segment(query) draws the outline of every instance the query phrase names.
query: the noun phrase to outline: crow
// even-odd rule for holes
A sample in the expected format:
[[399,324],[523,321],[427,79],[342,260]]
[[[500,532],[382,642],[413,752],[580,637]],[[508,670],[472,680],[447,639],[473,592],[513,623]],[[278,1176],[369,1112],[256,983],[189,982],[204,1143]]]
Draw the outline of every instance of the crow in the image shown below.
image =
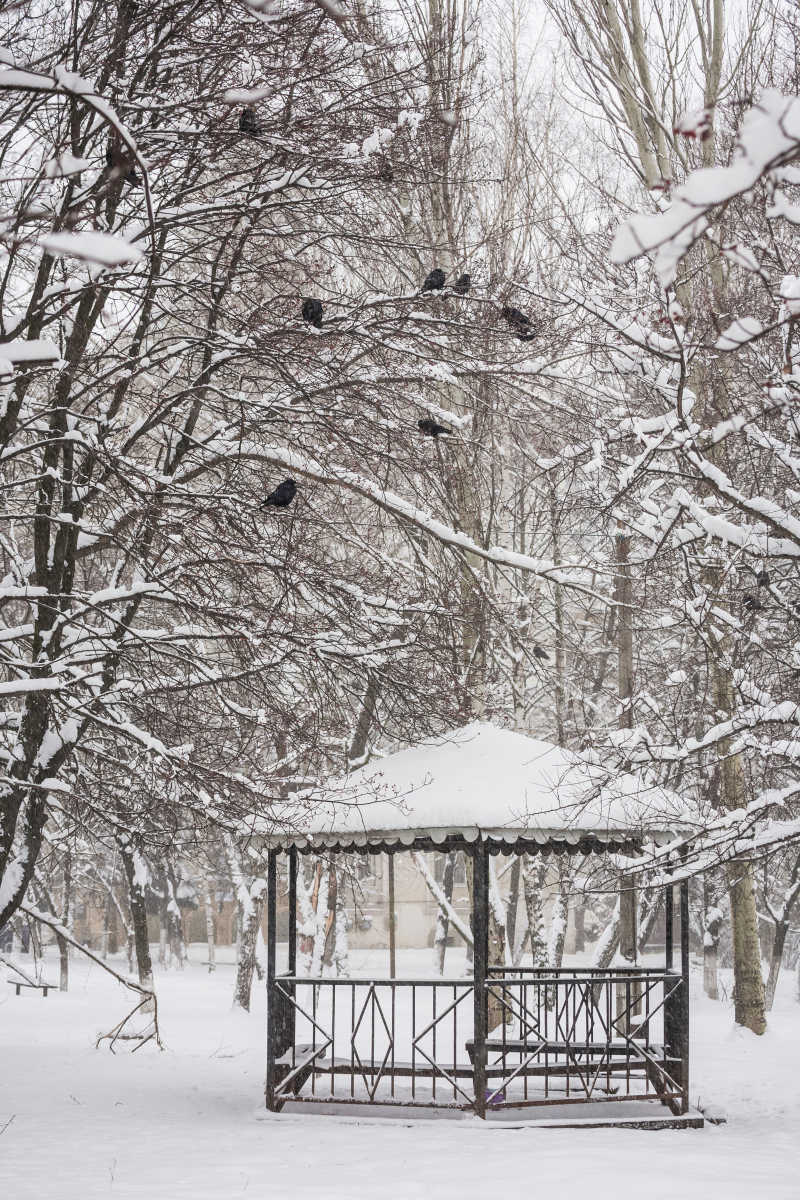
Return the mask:
[[744,609],[750,612],[760,611],[764,606],[755,594],[748,594],[744,596],[742,603]]
[[549,661],[549,655],[542,647],[534,643],[533,652],[534,657],[542,661]]
[[294,500],[297,490],[296,482],[293,479],[289,478],[279,484],[267,497],[263,503],[264,506],[273,506],[277,508],[286,508]]
[[768,572],[762,569],[757,575],[756,580],[758,587],[768,587],[770,584],[770,577]]
[[437,423],[431,418],[425,418],[418,421],[418,429],[424,434],[436,438],[441,434],[447,434],[451,431],[444,426]]
[[434,268],[427,276],[422,286],[421,291],[423,292],[441,290],[445,284],[445,275],[443,271],[438,268]]
[[315,298],[305,298],[303,302],[302,311],[302,317],[304,321],[311,324],[318,329],[322,329],[323,306],[320,300]]
[[504,306],[501,311],[501,316],[505,319],[515,332],[519,340],[529,340],[537,336],[529,317],[518,309],[510,306]]
[[469,273],[462,273],[452,288],[455,294],[461,295],[465,295],[470,291],[471,281],[471,277]]
[[109,143],[106,150],[106,162],[108,169],[118,171],[121,176],[124,171],[124,179],[130,186],[135,187],[141,186],[141,181],[133,166],[129,166],[129,161],[124,152],[114,147]]
[[239,119],[239,131],[249,136],[258,136],[261,132],[261,128],[253,109],[249,107],[242,110]]

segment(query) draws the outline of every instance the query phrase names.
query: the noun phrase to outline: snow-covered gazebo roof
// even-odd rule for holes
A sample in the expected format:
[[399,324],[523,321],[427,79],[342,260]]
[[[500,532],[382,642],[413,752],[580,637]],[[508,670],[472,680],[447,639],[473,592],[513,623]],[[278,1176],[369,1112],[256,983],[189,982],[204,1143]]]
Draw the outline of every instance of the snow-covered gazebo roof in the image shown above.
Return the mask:
[[495,848],[591,852],[600,849],[624,849],[648,839],[664,842],[692,826],[687,804],[675,794],[628,774],[613,774],[588,758],[548,743],[486,723],[476,722],[369,763],[345,778],[329,784],[319,798],[289,802],[265,840],[272,848],[325,849],[396,849],[489,840]]

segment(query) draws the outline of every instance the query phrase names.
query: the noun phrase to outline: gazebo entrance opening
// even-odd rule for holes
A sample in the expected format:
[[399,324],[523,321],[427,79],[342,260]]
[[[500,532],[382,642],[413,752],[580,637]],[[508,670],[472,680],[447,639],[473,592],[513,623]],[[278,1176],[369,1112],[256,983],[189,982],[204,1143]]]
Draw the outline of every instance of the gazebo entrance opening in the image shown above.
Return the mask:
[[[503,1119],[516,1111],[551,1106],[604,1106],[603,1117],[634,1112],[637,1122],[647,1123],[647,1115],[689,1124],[689,975],[688,885],[684,882],[664,889],[665,943],[663,965],[597,968],[577,966],[549,969],[489,962],[490,856],[498,854],[636,854],[643,841],[607,807],[559,822],[550,791],[546,826],[528,810],[513,826],[482,828],[470,821],[469,795],[459,797],[465,827],[424,826],[416,809],[405,805],[404,825],[373,800],[369,809],[370,828],[363,828],[364,815],[317,819],[317,827],[298,835],[271,835],[268,865],[268,1048],[266,1102],[271,1111],[302,1105],[403,1107],[459,1110],[486,1119]],[[365,977],[312,977],[297,973],[297,886],[299,853],[313,853],[332,863],[337,852],[396,855],[423,850],[459,850],[472,858],[471,925],[473,948],[471,976],[392,978],[388,966]],[[278,856],[288,855],[288,959],[285,972],[277,972],[277,914]],[[434,793],[423,794],[426,813],[437,812]],[[666,836],[663,810],[657,834],[651,825],[650,836]],[[512,734],[529,748],[544,745]]]

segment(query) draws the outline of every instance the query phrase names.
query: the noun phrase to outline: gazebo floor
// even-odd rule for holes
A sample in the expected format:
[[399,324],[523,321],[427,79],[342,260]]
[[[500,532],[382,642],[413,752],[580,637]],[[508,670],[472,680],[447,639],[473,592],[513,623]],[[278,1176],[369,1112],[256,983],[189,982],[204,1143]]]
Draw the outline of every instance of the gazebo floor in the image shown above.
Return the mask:
[[[620,1106],[601,1101],[582,1104],[551,1104],[537,1108],[500,1108],[487,1111],[486,1120],[481,1120],[471,1112],[456,1108],[422,1108],[400,1105],[385,1106],[331,1101],[316,1101],[312,1104],[290,1100],[285,1103],[281,1114],[271,1114],[279,1119],[300,1114],[306,1119],[313,1115],[333,1117],[361,1124],[393,1122],[408,1126],[438,1120],[476,1123],[483,1127],[492,1126],[507,1129],[538,1128],[625,1128],[649,1130],[668,1129],[703,1128],[706,1120],[701,1112],[694,1110],[682,1115],[675,1115],[657,1100],[626,1103]],[[612,1107],[617,1111],[610,1113]]]

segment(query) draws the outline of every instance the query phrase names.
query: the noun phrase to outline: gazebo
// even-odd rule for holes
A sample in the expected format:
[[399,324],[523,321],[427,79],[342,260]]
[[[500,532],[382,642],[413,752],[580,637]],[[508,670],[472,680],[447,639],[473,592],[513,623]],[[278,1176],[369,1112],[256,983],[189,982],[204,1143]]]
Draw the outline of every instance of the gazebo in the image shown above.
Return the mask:
[[[686,881],[665,887],[665,948],[663,966],[566,967],[557,969],[489,962],[490,855],[641,854],[647,843],[665,844],[690,828],[685,806],[675,794],[630,775],[611,774],[598,763],[545,742],[484,723],[474,723],[367,765],[331,786],[313,806],[290,803],[265,838],[268,849],[268,1040],[266,1102],[269,1110],[314,1104],[336,1111],[432,1108],[494,1120],[519,1119],[521,1109],[553,1123],[702,1124],[701,1116],[689,1112],[689,982],[688,893]],[[297,854],[380,853],[460,849],[472,859],[472,974],[454,978],[304,977],[297,974]],[[277,974],[277,860],[281,851],[288,855],[289,944],[287,973]],[[678,914],[672,897],[679,888]]]

